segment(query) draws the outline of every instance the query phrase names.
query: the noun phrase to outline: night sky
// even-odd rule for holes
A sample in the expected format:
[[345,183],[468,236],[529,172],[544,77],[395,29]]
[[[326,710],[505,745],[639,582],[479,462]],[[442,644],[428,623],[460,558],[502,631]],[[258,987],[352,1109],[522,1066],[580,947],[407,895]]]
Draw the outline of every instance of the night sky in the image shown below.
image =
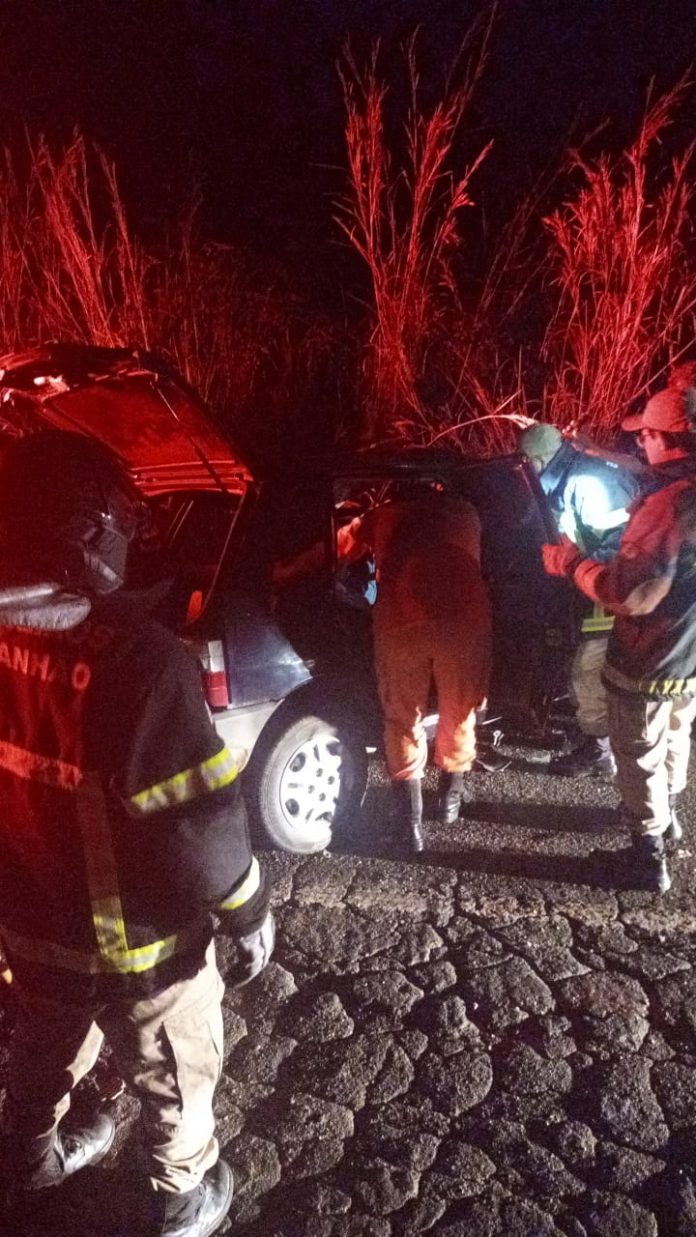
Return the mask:
[[[235,242],[309,268],[320,258],[329,264],[339,238],[331,219],[333,199],[342,187],[342,98],[335,64],[347,38],[360,61],[377,35],[382,39],[384,70],[398,84],[401,41],[418,26],[424,97],[437,98],[446,68],[480,5],[459,0],[6,0],[0,4],[1,125],[3,142],[21,145],[23,130],[65,141],[76,125],[116,159],[128,203],[139,226],[152,235],[198,184],[202,193],[204,228],[215,239]],[[611,123],[602,141],[615,146],[633,133],[650,78],[667,88],[696,57],[696,0],[501,0],[490,64],[465,132],[472,149],[493,136],[495,148],[477,185],[479,203],[491,217],[521,192],[561,148],[572,127],[577,137],[606,117]],[[696,92],[680,119],[675,141],[696,135]]]

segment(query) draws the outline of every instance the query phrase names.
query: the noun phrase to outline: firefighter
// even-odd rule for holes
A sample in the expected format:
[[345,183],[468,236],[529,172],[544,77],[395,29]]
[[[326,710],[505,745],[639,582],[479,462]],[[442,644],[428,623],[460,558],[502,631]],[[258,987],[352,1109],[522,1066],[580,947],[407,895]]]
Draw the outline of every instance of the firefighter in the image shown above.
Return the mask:
[[632,832],[631,846],[623,853],[624,871],[630,883],[662,895],[671,885],[665,844],[680,839],[683,830],[676,811],[677,799],[686,784],[692,722],[696,717],[696,413],[688,389],[670,387],[649,399],[642,413],[624,419],[623,428],[638,435],[651,469],[650,484],[633,510],[616,556],[606,564],[588,557],[567,538],[560,545],[543,547],[545,568],[551,574],[568,576],[587,597],[606,606],[617,617],[610,638],[603,678],[608,693],[610,737],[617,764],[617,780],[622,801],[621,816]]
[[385,720],[385,754],[392,785],[395,815],[413,852],[422,852],[422,781],[427,759],[427,741],[423,724],[432,680],[437,690],[439,716],[436,734],[434,760],[440,770],[437,817],[444,823],[454,823],[458,818],[467,775],[476,760],[476,712],[486,703],[491,657],[491,614],[487,588],[481,570],[481,526],[473,504],[444,492],[442,485],[424,478],[395,483],[389,500],[373,507],[339,531],[338,556],[349,562],[369,555],[375,560],[378,585],[373,624],[374,651],[379,693]]
[[114,1123],[104,1111],[69,1129],[70,1092],[95,1064],[104,1037],[141,1107],[144,1203],[154,1232],[169,1237],[208,1237],[230,1209],[233,1187],[231,1170],[218,1155],[212,1101],[222,1062],[222,981],[214,963],[213,915],[238,943],[233,982],[245,982],[264,968],[273,946],[274,930],[266,881],[250,849],[237,780],[239,763],[217,735],[205,705],[197,664],[177,638],[149,617],[144,598],[123,589],[127,568],[138,542],[145,504],[117,458],[95,439],[51,429],[13,442],[0,458],[0,787],[0,940],[12,972],[17,1014],[10,1055],[3,1133],[12,1204],[20,1206],[107,1153],[115,1137]]
[[[531,461],[538,475],[559,532],[568,536],[589,555],[605,562],[615,553],[628,518],[628,507],[638,494],[638,479],[633,473],[583,451],[579,441],[563,436],[558,428],[550,424],[540,423],[523,430],[518,447]],[[584,597],[579,620],[578,640],[570,671],[570,684],[576,722],[583,738],[573,750],[550,761],[549,772],[563,776],[612,775],[616,769],[610,745],[607,697],[601,678],[613,618],[599,604],[589,605]]]

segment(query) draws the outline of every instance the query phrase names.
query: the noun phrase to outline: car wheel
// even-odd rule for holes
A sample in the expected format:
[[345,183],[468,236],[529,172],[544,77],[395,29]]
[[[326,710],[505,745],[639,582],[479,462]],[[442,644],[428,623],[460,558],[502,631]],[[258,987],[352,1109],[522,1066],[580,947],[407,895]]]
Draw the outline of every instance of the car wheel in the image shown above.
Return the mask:
[[274,715],[267,735],[261,737],[252,764],[245,777],[245,794],[251,815],[273,845],[294,853],[314,853],[327,849],[338,829],[349,821],[362,802],[367,782],[367,757],[360,727],[346,716],[336,716],[331,710],[299,713],[290,710],[282,716]]

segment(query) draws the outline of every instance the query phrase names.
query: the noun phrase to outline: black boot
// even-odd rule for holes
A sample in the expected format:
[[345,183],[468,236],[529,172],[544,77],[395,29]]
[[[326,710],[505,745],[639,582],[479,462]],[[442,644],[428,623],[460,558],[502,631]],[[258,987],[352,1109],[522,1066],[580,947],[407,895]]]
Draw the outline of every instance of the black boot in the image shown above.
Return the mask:
[[49,1148],[37,1159],[32,1162],[16,1162],[16,1184],[20,1190],[33,1192],[61,1184],[65,1179],[83,1168],[97,1163],[106,1156],[113,1143],[115,1135],[115,1125],[112,1119],[104,1113],[98,1113],[88,1126],[64,1131],[58,1130]]
[[399,779],[392,781],[392,792],[394,803],[394,813],[395,821],[400,832],[408,841],[410,850],[414,853],[422,852],[424,845],[422,830],[422,814],[423,808],[421,779]]
[[665,843],[675,843],[681,841],[683,834],[683,828],[677,812],[678,796],[675,794],[669,794],[670,822],[662,836]]
[[620,853],[625,862],[624,873],[628,887],[646,890],[661,895],[666,893],[672,885],[668,868],[663,837],[634,835],[631,846]]
[[441,769],[439,781],[436,818],[440,823],[449,825],[458,822],[464,788],[464,774],[460,772],[451,773]]
[[169,1194],[158,1192],[154,1206],[157,1216],[153,1237],[189,1237],[208,1237],[215,1232],[227,1215],[233,1199],[233,1179],[231,1170],[224,1160],[218,1160],[214,1167],[207,1172],[199,1186],[183,1194]]
[[597,776],[612,776],[616,769],[608,738],[585,736],[581,743],[572,751],[564,755],[553,758],[549,763],[549,772],[558,776],[574,777]]

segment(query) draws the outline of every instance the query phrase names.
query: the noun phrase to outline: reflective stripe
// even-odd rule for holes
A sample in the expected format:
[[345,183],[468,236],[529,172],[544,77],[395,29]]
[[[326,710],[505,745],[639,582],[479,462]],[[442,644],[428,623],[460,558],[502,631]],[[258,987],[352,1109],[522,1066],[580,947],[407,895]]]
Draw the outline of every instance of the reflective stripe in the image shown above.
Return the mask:
[[[82,837],[85,869],[93,922],[99,953],[95,970],[102,972],[137,973],[150,969],[182,948],[181,934],[137,948],[129,948],[118,882],[118,872],[113,846],[110,824],[101,783],[95,774],[86,775],[77,797],[77,817]],[[94,961],[90,955],[81,955],[68,951],[74,959],[63,964],[75,970],[74,961]]]
[[258,860],[254,856],[247,874],[240,885],[227,899],[217,905],[216,909],[222,911],[229,911],[238,909],[246,903],[257,892],[261,883],[261,874]]
[[604,677],[617,686],[635,694],[646,696],[673,698],[696,694],[696,677],[672,679],[633,679],[612,666],[605,664],[603,671]]
[[191,801],[202,795],[216,790],[234,781],[240,771],[240,767],[227,747],[223,746],[219,752],[191,769],[181,772],[162,782],[144,790],[131,797],[130,803],[139,813],[146,814]]
[[175,954],[184,952],[200,941],[200,925],[180,932],[163,940],[128,951],[118,958],[106,958],[98,954],[86,953],[66,947],[55,942],[28,938],[3,925],[0,928],[0,935],[10,952],[23,960],[38,964],[85,974],[138,973],[148,970]]
[[129,953],[119,889],[117,868],[113,847],[111,831],[101,783],[95,774],[88,774],[77,795],[77,819],[82,838],[85,870],[95,932],[100,954],[105,959],[118,960]]
[[604,634],[612,630],[614,621],[613,616],[609,616],[602,619],[588,618],[584,620],[581,625],[581,632],[585,634]]
[[63,790],[73,791],[80,785],[83,775],[80,768],[62,760],[46,756],[5,741],[0,741],[0,767],[20,778],[50,785]]
[[[200,938],[200,928],[179,933],[143,946],[129,949],[118,881],[118,874],[108,814],[100,781],[96,774],[85,775],[78,767],[61,760],[38,754],[0,740],[0,767],[20,778],[75,792],[76,817],[81,836],[85,876],[98,952],[92,953],[71,949],[57,942],[25,938],[5,926],[0,931],[10,950],[27,961],[86,974],[111,973],[138,973],[151,969],[164,960],[192,946]],[[236,766],[231,774],[228,767],[231,759],[225,748],[205,766],[218,765],[217,770],[206,769],[206,789],[213,789],[213,780],[222,786],[237,775]]]
[[603,633],[611,630],[614,623],[614,616],[608,613],[600,603],[594,603],[592,615],[585,617],[581,623],[581,632],[586,634],[595,633]]

